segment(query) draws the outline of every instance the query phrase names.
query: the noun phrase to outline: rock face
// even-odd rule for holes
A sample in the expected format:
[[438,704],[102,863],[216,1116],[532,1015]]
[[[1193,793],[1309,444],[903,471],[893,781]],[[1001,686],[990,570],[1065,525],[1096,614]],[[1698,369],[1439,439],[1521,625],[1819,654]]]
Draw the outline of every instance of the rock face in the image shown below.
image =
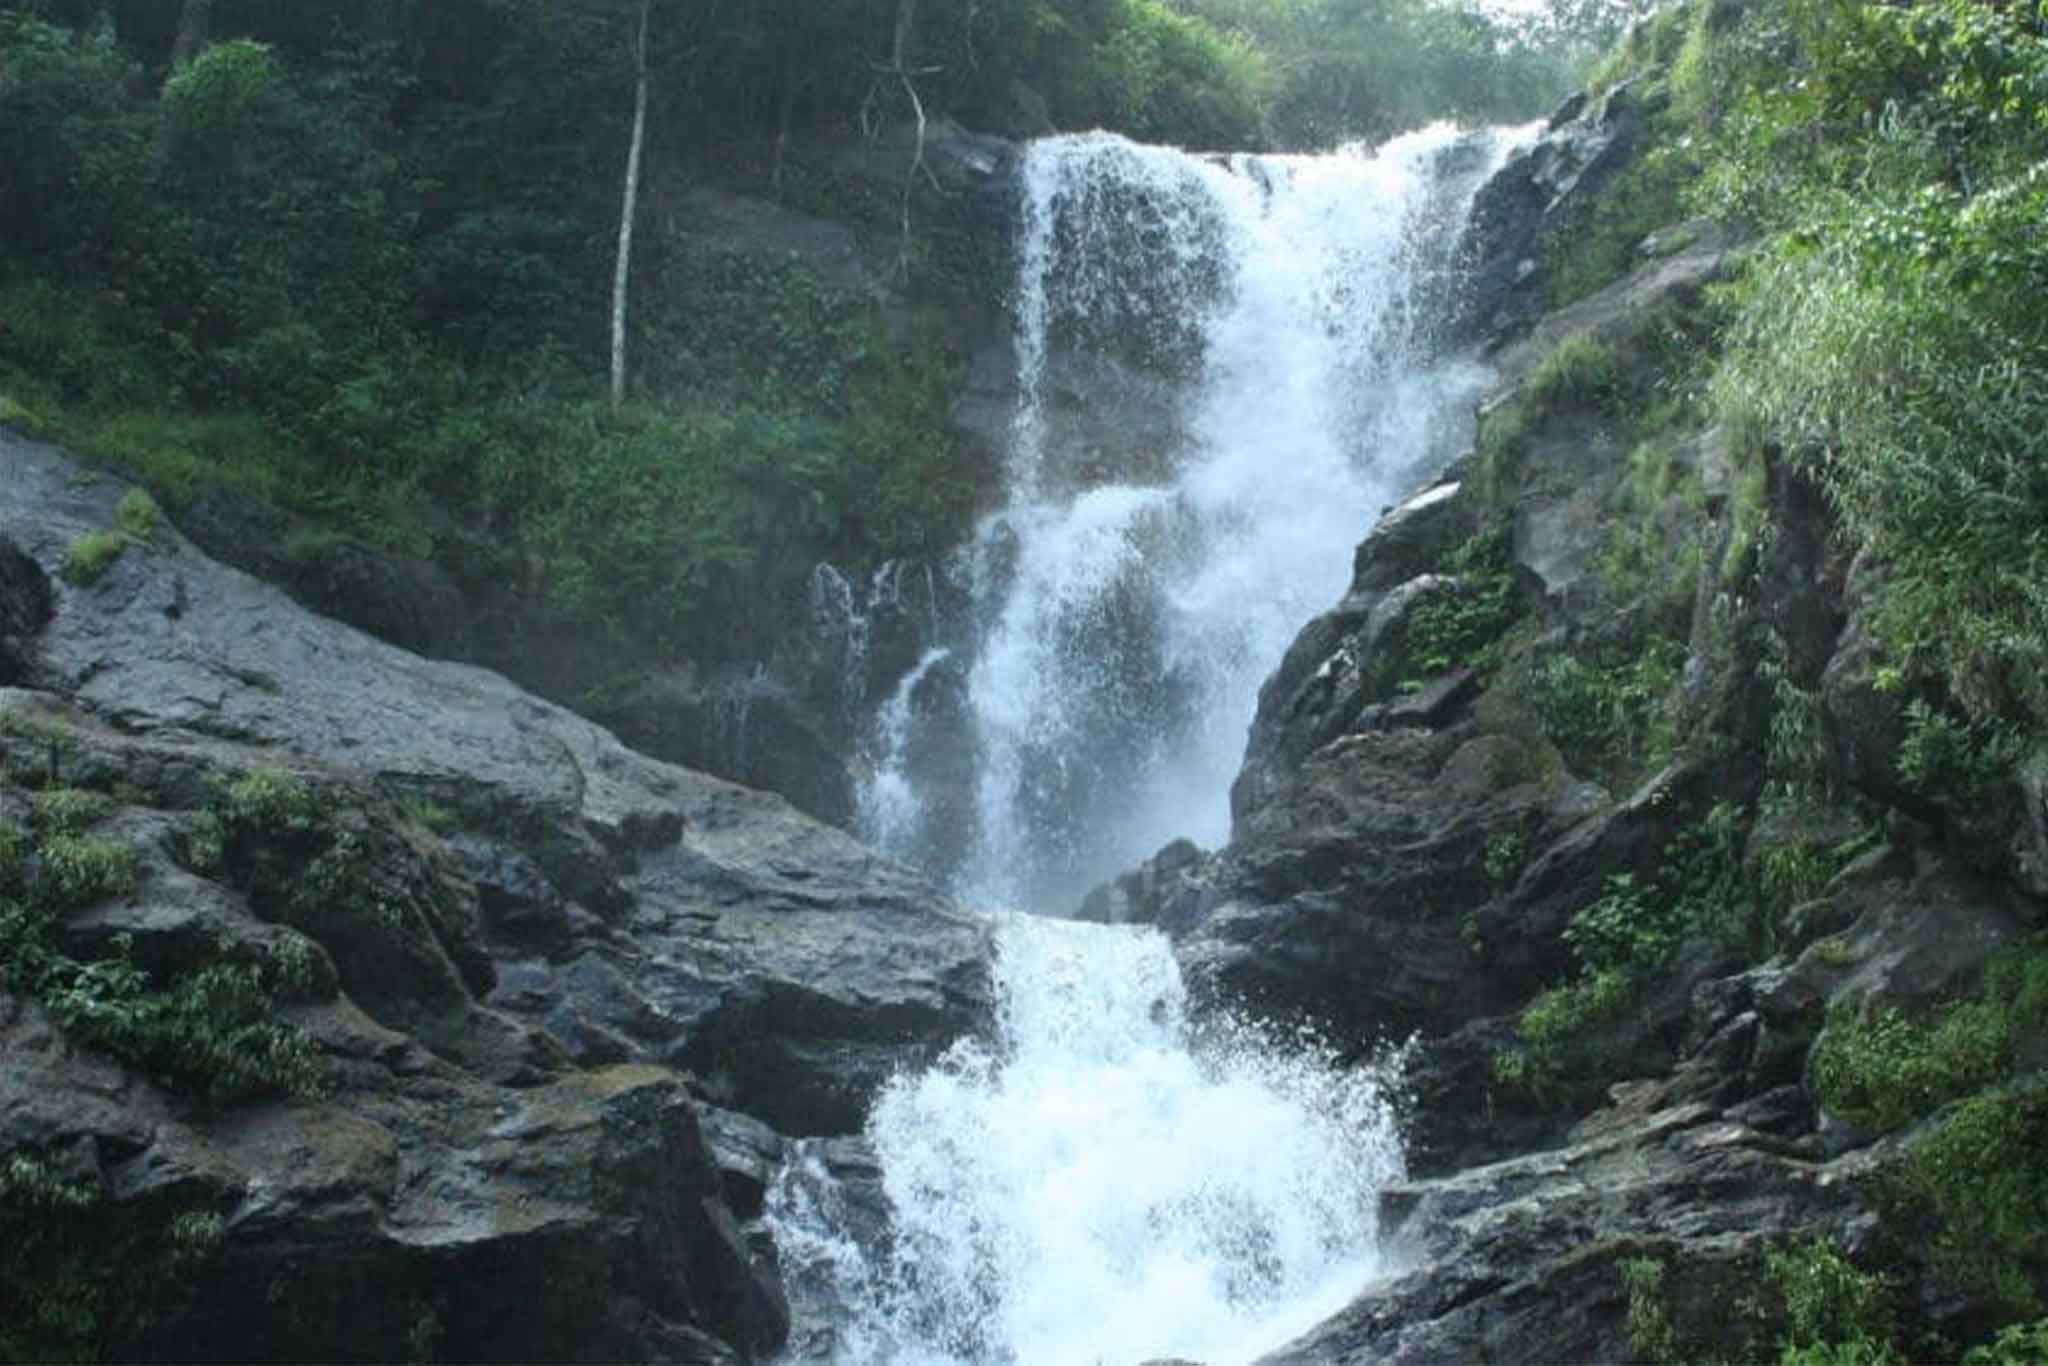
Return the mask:
[[[45,1257],[25,1296],[90,1300],[86,1345],[102,1352],[190,1357],[750,1360],[775,1348],[788,1326],[778,1279],[739,1222],[759,1213],[760,1152],[787,1134],[848,1132],[881,1079],[987,1021],[988,932],[913,876],[767,795],[640,756],[595,725],[470,665],[431,662],[299,609],[277,591],[205,557],[170,529],[129,545],[95,582],[69,583],[55,573],[78,536],[110,526],[121,488],[86,475],[54,448],[0,436],[0,644],[14,689],[0,692],[0,900],[32,918],[6,921],[21,971],[0,979],[0,1151],[14,1161],[0,1204],[9,1235],[87,1247],[64,1211],[88,1208],[107,1276],[142,1256],[176,1269],[142,1318],[119,1310],[105,1278]],[[101,963],[133,963],[143,990],[182,990],[217,965],[248,964],[276,1020],[206,1044],[149,1026],[97,1035],[92,992],[131,989]],[[756,1116],[699,1126],[707,1097]],[[306,1076],[284,1070],[294,1039],[311,1041]],[[221,1070],[248,1056],[258,1083]],[[71,996],[40,995],[80,971]],[[216,1019],[218,993],[190,1007]]]
[[1462,254],[1470,264],[1464,299],[1458,311],[1462,330],[1472,338],[1497,342],[1525,331],[1547,308],[1537,261],[1542,238],[1555,227],[1565,205],[1594,194],[1630,160],[1643,120],[1633,83],[1622,83],[1595,97],[1580,91],[1567,100],[1549,120],[1543,135],[1513,159],[1483,189],[1473,204]]
[[[1633,273],[1567,308],[1545,313],[1536,244],[1564,205],[1625,165],[1641,121],[1628,88],[1571,107],[1480,196],[1471,245],[1481,271],[1468,324],[1499,369],[1474,451],[1383,518],[1359,549],[1347,596],[1304,629],[1260,697],[1223,850],[1174,845],[1091,896],[1085,915],[1158,924],[1172,936],[1199,1008],[1305,1020],[1362,1052],[1408,1040],[1411,1180],[1384,1193],[1395,1271],[1270,1363],[1771,1359],[1796,1331],[1787,1258],[1831,1258],[1838,1286],[1874,1271],[1902,1335],[1980,1336],[2048,1283],[2039,1240],[2004,1240],[1930,1171],[2006,1113],[2016,1134],[2037,1134],[2041,1020],[2004,991],[2044,963],[2042,761],[1939,790],[1900,761],[1942,699],[1903,688],[1873,618],[1880,562],[1844,556],[1822,500],[1772,451],[1654,403],[1675,388],[1668,339],[1696,336],[1703,289],[1728,273],[1740,244],[1708,223],[1679,224],[1644,245]],[[2035,1201],[2048,1182],[2022,1137],[1978,1162],[2022,1167],[2010,1198]],[[1940,1251],[1943,1239],[1998,1246],[2007,1291]],[[1937,1022],[1968,1019],[1986,1031],[1972,1054]]]

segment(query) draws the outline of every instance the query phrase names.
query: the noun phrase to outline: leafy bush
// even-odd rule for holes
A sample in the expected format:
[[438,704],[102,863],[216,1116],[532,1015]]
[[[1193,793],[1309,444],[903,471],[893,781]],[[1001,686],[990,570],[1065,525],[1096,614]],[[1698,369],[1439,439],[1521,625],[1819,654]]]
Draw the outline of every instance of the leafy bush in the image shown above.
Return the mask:
[[190,1206],[190,1193],[159,1192],[160,1198],[116,1204],[98,1181],[68,1176],[60,1162],[26,1147],[0,1157],[0,1359],[11,1361],[95,1361],[134,1357],[151,1326],[178,1311],[196,1276],[222,1242],[223,1224],[218,1212]]
[[1476,534],[1447,555],[1442,568],[1456,579],[1455,584],[1423,600],[1409,615],[1400,653],[1417,677],[1404,682],[1417,682],[1459,667],[1487,667],[1494,662],[1492,648],[1521,613],[1513,574],[1510,533],[1504,525]]
[[108,1052],[175,1088],[219,1103],[279,1092],[310,1095],[320,1084],[321,1068],[310,1038],[274,1018],[277,992],[291,985],[289,966],[222,961],[158,981],[129,960],[126,939],[115,939],[110,955],[83,961],[57,949],[52,930],[64,914],[135,886],[134,850],[76,833],[107,814],[110,804],[97,794],[58,789],[38,794],[33,843],[11,827],[0,826],[0,988],[37,1001],[73,1039]]
[[1991,1341],[1971,1347],[1961,1358],[1961,1366],[2029,1366],[2048,1359],[2048,1317],[2009,1325],[1999,1331]]
[[1813,1053],[1814,1078],[1823,1105],[1846,1119],[1882,1131],[1902,1126],[2000,1079],[2009,1071],[2021,1042],[2048,1028],[2048,947],[2035,943],[2004,951],[1987,967],[1982,991],[1974,998],[1953,1002],[1915,1019],[1894,1008],[1869,1013],[1845,1005],[1834,1012]]
[[1890,1345],[1895,1329],[1892,1288],[1879,1276],[1856,1268],[1827,1238],[1815,1237],[1765,1253],[1766,1276],[1783,1304],[1785,1324],[1780,1362],[1809,1366],[1892,1366],[1903,1362]]
[[112,800],[103,794],[86,790],[69,788],[52,788],[37,793],[33,802],[32,828],[45,837],[56,835],[75,835],[104,819],[112,810]]
[[161,523],[161,513],[155,501],[147,491],[140,489],[130,489],[122,498],[116,507],[115,528],[136,541],[148,541],[154,537]]
[[2007,1312],[2032,1319],[2043,1311],[2033,1280],[2048,1252],[2048,1093],[2035,1089],[1983,1093],[1959,1104],[1932,1133],[1916,1144],[1891,1184],[1898,1195],[1927,1216],[1934,1231],[1932,1249],[1936,1268],[1960,1287],[1990,1296]]
[[1551,654],[1531,663],[1517,684],[1549,735],[1565,753],[1613,768],[1659,761],[1672,742],[1663,711],[1677,683],[1685,649],[1677,640],[1653,638],[1637,653],[1608,662],[1565,653]]
[[132,891],[135,884],[135,856],[133,850],[125,846],[74,834],[51,834],[38,840],[33,894],[37,904],[56,910],[69,910]]
[[1648,1256],[1622,1259],[1617,1268],[1628,1295],[1627,1326],[1631,1345],[1641,1358],[1658,1366],[1685,1360],[1664,1301],[1664,1284],[1667,1268],[1663,1261]]
[[76,538],[67,549],[60,571],[67,581],[80,586],[88,586],[99,581],[130,544],[129,538],[121,532],[113,530],[102,530],[85,533]]
[[1915,698],[1906,703],[1907,728],[1899,748],[1896,763],[1899,776],[1906,785],[1926,795],[1968,800],[2010,773],[2021,755],[2021,737],[2008,726],[1994,721],[1967,723],[1934,709],[1924,699]]
[[2048,79],[2048,43],[2033,22],[1966,0],[1894,9],[1819,0],[1751,21],[1804,51],[1800,79],[1760,73],[1715,134],[1705,202],[1780,230],[1748,270],[1715,398],[1725,421],[1765,428],[1829,491],[1851,536],[1887,561],[1877,624],[1896,655],[1945,676],[1970,716],[2048,715],[2048,591],[2048,485],[2041,480],[2048,429],[2048,332],[2037,304],[2048,261],[2037,227],[2048,204],[2048,125],[2016,115],[2010,101]]

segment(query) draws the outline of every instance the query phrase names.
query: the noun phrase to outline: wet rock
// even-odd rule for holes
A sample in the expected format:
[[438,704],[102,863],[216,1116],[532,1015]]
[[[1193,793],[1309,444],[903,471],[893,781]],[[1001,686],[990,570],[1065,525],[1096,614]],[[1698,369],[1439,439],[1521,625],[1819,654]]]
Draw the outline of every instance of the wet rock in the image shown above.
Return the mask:
[[845,758],[851,747],[832,722],[790,688],[769,675],[751,673],[705,685],[691,671],[674,669],[645,674],[627,689],[603,699],[591,708],[591,715],[629,745],[646,754],[781,794],[816,819],[844,826],[852,820],[854,801],[852,778]]
[[129,1068],[74,1046],[33,1003],[0,998],[0,1154],[31,1153],[103,1193],[106,1237],[182,1212],[219,1216],[220,1232],[175,1319],[152,1330],[149,1353],[212,1359],[397,1357],[431,1351],[478,1359],[742,1361],[773,1352],[789,1327],[778,1271],[726,1202],[757,1213],[781,1139],[755,1119],[721,1115],[717,1155],[699,1130],[692,1087],[728,1097],[793,1133],[853,1129],[883,1079],[988,1022],[989,932],[922,881],[782,801],[634,753],[602,729],[472,666],[427,661],[303,609],[164,528],[89,590],[48,580],[75,536],[111,524],[120,486],[84,479],[57,450],[3,436],[0,532],[49,584],[51,614],[30,602],[38,692],[0,688],[0,812],[22,825],[28,808],[16,780],[115,794],[94,833],[136,850],[135,890],[83,909],[60,926],[56,949],[89,958],[118,951],[160,976],[226,961],[300,961],[285,1009],[316,1045],[328,1082],[320,1097],[200,1108]]
[[[1648,1257],[1728,1293],[1741,1284],[1765,1249],[1795,1233],[1825,1230],[1844,1237],[1869,1219],[1847,1178],[1871,1166],[1866,1153],[1844,1158],[1832,1170],[1778,1154],[1767,1137],[1700,1104],[1671,1104],[1656,1087],[1639,1087],[1587,1121],[1569,1146],[1388,1189],[1382,1204],[1402,1269],[1361,1295],[1352,1306],[1297,1341],[1260,1359],[1263,1365],[1470,1360],[1605,1361],[1634,1359],[1621,1261]],[[1673,1284],[1673,1312],[1692,1327],[1693,1307],[1710,1299],[1702,1290]],[[1722,1336],[1703,1339],[1740,1350],[1724,1320]],[[1739,1326],[1767,1344],[1768,1325]]]
[[[203,738],[264,747],[340,771],[373,773],[388,790],[433,799],[457,825],[516,851],[564,895],[632,933],[627,947],[584,925],[549,950],[573,965],[580,944],[599,945],[662,1021],[659,1028],[626,1024],[577,971],[541,966],[549,1010],[571,1000],[587,1022],[627,1040],[631,1058],[673,1061],[788,1133],[843,1132],[857,1127],[869,1094],[892,1070],[977,1027],[990,1010],[987,928],[948,905],[931,885],[772,798],[629,751],[602,728],[474,667],[428,661],[296,608],[275,590],[209,560],[168,532],[124,557],[125,571],[87,593],[65,587],[41,647],[48,679],[144,749],[150,736]],[[22,446],[13,454],[0,531],[51,564],[77,533],[111,522],[118,486],[71,487],[70,466],[54,448]],[[486,990],[490,961],[473,938],[477,899],[457,863],[371,806],[344,806],[337,835],[411,861],[419,885],[448,886],[469,930],[447,942],[471,990]],[[331,944],[344,978],[370,993],[399,964],[357,955],[389,947]]]
[[27,680],[30,642],[50,617],[53,607],[53,591],[47,576],[38,563],[10,541],[0,537],[0,686],[13,686]]
[[1172,841],[1135,870],[1089,892],[1075,918],[1105,924],[1155,924],[1178,927],[1198,917],[1206,907],[1202,904],[1207,888],[1204,872],[1207,857],[1199,847],[1185,839]]
[[1556,227],[1573,194],[1592,194],[1629,161],[1642,120],[1640,94],[1634,83],[1623,83],[1596,97],[1576,93],[1553,116],[1542,135],[1512,158],[1475,198],[1462,250],[1463,259],[1473,262],[1460,322],[1467,336],[1498,345],[1529,327],[1547,307],[1537,272],[1541,238]]
[[1422,490],[1384,513],[1354,554],[1352,595],[1387,590],[1429,571],[1476,530],[1471,499],[1459,497],[1462,485],[1448,480]]
[[407,650],[442,658],[463,658],[469,654],[471,609],[459,587],[434,565],[372,548],[346,537],[320,532],[293,514],[229,488],[206,487],[178,507],[175,519],[180,530],[210,556],[279,586],[306,608],[364,630]]

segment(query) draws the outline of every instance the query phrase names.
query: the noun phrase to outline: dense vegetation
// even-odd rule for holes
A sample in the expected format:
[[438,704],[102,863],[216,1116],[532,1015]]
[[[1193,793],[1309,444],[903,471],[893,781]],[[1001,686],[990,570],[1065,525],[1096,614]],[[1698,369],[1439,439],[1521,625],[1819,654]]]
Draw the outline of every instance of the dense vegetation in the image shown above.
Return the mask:
[[[821,557],[867,563],[953,544],[987,492],[986,455],[967,448],[946,419],[963,355],[962,323],[999,305],[1000,244],[959,230],[971,206],[919,179],[906,241],[899,167],[878,178],[849,172],[844,154],[868,130],[923,114],[1020,134],[1103,125],[1146,138],[1232,146],[1311,143],[1385,133],[1436,115],[1528,115],[1561,90],[1575,43],[1609,14],[1513,33],[1478,10],[1422,0],[1369,8],[1326,0],[1251,5],[1224,0],[991,0],[921,7],[897,0],[367,4],[44,0],[0,7],[0,418],[41,428],[145,476],[170,507],[223,484],[312,517],[288,553],[318,557],[336,532],[442,562],[466,585],[643,655],[746,655],[762,609]],[[898,270],[896,304],[695,231],[687,194],[709,182],[855,224]],[[649,98],[639,244],[632,260],[627,404],[605,402],[611,288],[644,9]]]
[[[1548,656],[1505,615],[1496,640],[1469,652],[1556,742],[1626,789],[1674,758],[1707,759],[1724,775],[1757,764],[1754,787],[1694,812],[1653,873],[1618,873],[1568,920],[1571,972],[1521,1011],[1515,1041],[1493,1059],[1497,1082],[1562,1108],[1592,1105],[1607,1082],[1669,1062],[1639,1021],[1694,960],[1755,963],[1787,950],[1845,971],[1858,960],[1853,935],[1825,932],[1830,877],[1885,839],[1884,811],[1914,812],[1960,861],[1993,869],[2048,741],[2048,446],[2048,310],[2048,8],[1942,0],[1907,5],[1804,0],[1781,6],[1695,0],[1663,10],[1620,44],[1595,81],[1640,117],[1639,154],[1545,244],[1543,277],[1553,304],[1586,298],[1644,261],[1646,235],[1698,214],[1749,240],[1729,282],[1620,349],[1582,338],[1561,346],[1481,428],[1479,473],[1501,499],[1518,489],[1531,437],[1554,411],[1597,416],[1630,453],[1600,566],[1605,636]],[[1827,1243],[1784,1249],[1753,1269],[1733,1328],[1722,1305],[1686,1330],[1669,1317],[1668,1267],[1650,1258],[1624,1265],[1635,1346],[1645,1360],[1774,1359],[1787,1363],[2040,1360],[2048,1199],[2039,1044],[2048,1020],[2048,954],[2038,934],[2013,941],[1948,996],[1903,1006],[1848,994],[1820,1020],[1805,1080],[1826,1114],[1869,1135],[1899,1134],[1870,1189],[1892,1241],[1855,1265]],[[1794,487],[1818,492],[1835,573],[1850,572],[1875,654],[1874,689],[1899,718],[1883,771],[1846,776],[1823,746],[1818,662],[1800,672],[1775,626],[1716,640],[1717,615],[1688,640],[1696,586],[1729,607],[1775,593],[1763,570]],[[1904,1288],[1921,1275],[1983,1309],[1975,1322],[1997,1331],[1974,1348],[1925,1336]],[[1697,650],[1761,702],[1733,709],[1679,688],[1675,663]],[[1707,518],[1696,471],[1669,453],[1705,443],[1726,452],[1726,513]],[[1755,740],[1715,731],[1710,717],[1759,715]],[[1503,836],[1486,854],[1512,876],[1519,847]],[[1719,545],[1683,527],[1721,526]]]

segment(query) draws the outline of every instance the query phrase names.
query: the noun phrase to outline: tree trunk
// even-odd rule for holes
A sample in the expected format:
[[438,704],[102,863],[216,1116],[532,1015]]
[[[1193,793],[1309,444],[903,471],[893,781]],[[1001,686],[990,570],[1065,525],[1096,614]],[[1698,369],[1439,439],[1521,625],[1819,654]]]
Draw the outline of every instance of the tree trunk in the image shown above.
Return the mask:
[[623,200],[612,302],[611,404],[615,411],[622,403],[625,391],[627,301],[631,251],[645,133],[648,101],[648,28],[652,0],[642,0],[635,54],[636,78],[635,110],[623,194]]
[[181,65],[197,55],[206,47],[209,41],[214,0],[183,0],[179,21],[170,56],[170,68],[174,71]]

